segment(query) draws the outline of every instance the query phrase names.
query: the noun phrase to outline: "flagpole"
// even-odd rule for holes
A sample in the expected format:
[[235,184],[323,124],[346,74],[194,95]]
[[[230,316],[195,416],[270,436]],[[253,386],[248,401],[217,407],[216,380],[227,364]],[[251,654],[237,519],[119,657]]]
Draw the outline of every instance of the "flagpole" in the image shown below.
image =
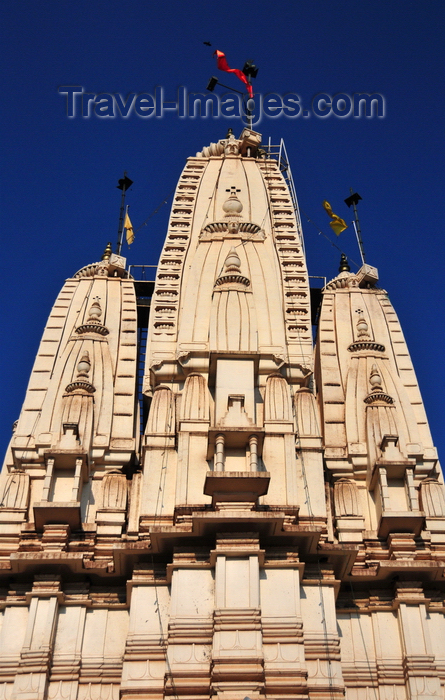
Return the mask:
[[354,193],[353,189],[351,188],[350,189],[351,194],[348,198],[344,200],[348,207],[353,206],[354,216],[354,228],[355,228],[358,245],[363,264],[365,264],[365,256],[363,242],[361,236],[361,232],[358,214],[357,208],[357,204],[362,198],[358,193]]
[[[127,220],[129,205],[127,204],[125,208],[125,214],[124,221],[122,226],[121,239],[121,246],[122,244],[124,235],[125,225],[125,224]],[[128,242],[128,229],[127,231],[127,244]]]
[[[247,111],[248,127],[251,131],[252,129],[252,113],[249,107],[247,107]],[[247,74],[247,80],[249,85],[251,85],[251,76]],[[250,98],[250,95],[249,98],[246,103],[246,107],[249,102]]]
[[365,265],[365,260],[364,255],[362,249],[362,244],[361,246],[357,227],[355,222],[353,219],[352,224],[353,224],[356,235],[357,241],[359,248],[360,253],[363,265],[364,263]]
[[124,217],[125,203],[126,192],[133,183],[130,178],[127,177],[127,171],[124,171],[124,178],[119,179],[118,183],[117,188],[122,190],[121,202],[120,209],[118,229],[118,236],[116,252],[117,255],[120,255],[122,247],[124,226],[123,225],[124,221]]

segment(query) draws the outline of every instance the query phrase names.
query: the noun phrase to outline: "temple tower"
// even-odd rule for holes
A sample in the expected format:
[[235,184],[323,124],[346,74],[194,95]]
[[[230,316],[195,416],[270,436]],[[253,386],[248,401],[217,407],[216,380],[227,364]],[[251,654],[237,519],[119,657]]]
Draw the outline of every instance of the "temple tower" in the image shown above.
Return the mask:
[[[21,414],[0,477],[0,597],[2,616],[0,639],[0,700],[142,700],[235,700],[269,698],[275,700],[431,700],[445,696],[445,491],[414,371],[400,325],[374,267],[366,265],[353,274],[345,263],[323,290],[316,346],[312,342],[311,296],[299,215],[279,162],[261,144],[261,135],[246,128],[238,139],[231,134],[188,159],[175,192],[168,229],[154,284],[137,282],[126,269],[124,259],[107,248],[101,261],[87,266],[65,282],[45,328]],[[144,372],[140,368],[148,322]]]

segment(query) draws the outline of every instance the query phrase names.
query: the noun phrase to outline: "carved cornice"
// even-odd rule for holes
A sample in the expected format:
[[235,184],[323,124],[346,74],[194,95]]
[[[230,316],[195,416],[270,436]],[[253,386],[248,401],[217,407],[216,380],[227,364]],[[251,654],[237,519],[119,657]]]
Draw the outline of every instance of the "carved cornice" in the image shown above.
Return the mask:
[[250,286],[250,280],[242,275],[235,273],[230,273],[228,274],[224,274],[219,277],[215,282],[215,286],[220,286],[226,284],[232,284],[234,283],[242,285],[246,287]]
[[384,352],[386,347],[382,344],[374,341],[368,340],[362,340],[351,343],[348,347],[348,351],[353,352],[364,350],[379,352]]
[[72,393],[77,390],[91,394],[95,392],[95,387],[91,383],[84,381],[78,380],[68,384],[65,390],[68,393]]
[[104,326],[99,323],[89,322],[78,327],[74,330],[78,334],[83,334],[92,332],[93,333],[97,333],[104,336],[109,334],[109,330]]
[[383,402],[387,404],[394,404],[394,399],[383,391],[378,391],[370,394],[364,399],[364,403],[371,404],[379,402]]
[[[230,225],[230,221],[217,221],[207,224],[202,230],[201,235],[214,233],[219,232],[225,232],[229,230]],[[251,234],[259,234],[262,230],[260,226],[254,223],[248,222],[238,222],[238,230],[241,234],[241,232]]]

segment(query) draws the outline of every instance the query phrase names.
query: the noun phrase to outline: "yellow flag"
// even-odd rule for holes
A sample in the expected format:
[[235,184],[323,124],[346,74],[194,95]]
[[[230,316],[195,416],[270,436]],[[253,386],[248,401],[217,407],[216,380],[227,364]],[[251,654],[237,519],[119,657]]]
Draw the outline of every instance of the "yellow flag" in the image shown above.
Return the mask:
[[135,237],[135,233],[129,216],[127,211],[125,215],[124,226],[126,229],[126,240],[128,245],[131,245],[133,242]]
[[325,210],[331,218],[332,220],[330,223],[331,228],[337,236],[348,227],[345,221],[337,215],[333,213],[331,206],[325,199],[322,204]]

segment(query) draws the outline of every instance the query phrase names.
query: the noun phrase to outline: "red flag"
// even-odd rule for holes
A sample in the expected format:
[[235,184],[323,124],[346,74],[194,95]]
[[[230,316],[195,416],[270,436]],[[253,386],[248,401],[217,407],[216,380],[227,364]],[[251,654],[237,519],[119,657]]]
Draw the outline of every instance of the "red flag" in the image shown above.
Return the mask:
[[222,71],[234,73],[246,86],[250,98],[253,98],[253,90],[252,85],[248,82],[247,78],[243,72],[239,69],[233,69],[229,68],[226,58],[224,53],[218,50],[213,53],[217,58],[217,68]]

